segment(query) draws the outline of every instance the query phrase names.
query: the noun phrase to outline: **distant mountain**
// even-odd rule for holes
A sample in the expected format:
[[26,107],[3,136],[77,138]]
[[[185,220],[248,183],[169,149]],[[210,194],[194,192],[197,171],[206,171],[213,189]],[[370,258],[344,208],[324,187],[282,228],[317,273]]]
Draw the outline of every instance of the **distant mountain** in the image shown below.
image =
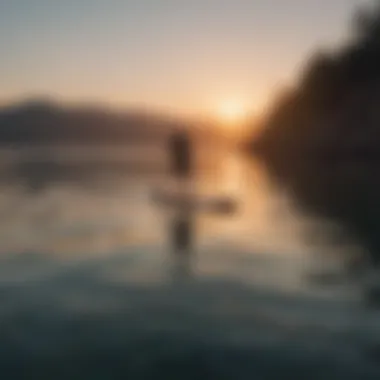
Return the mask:
[[50,101],[32,100],[0,109],[0,145],[18,144],[63,144],[67,143],[92,144],[122,144],[130,142],[163,139],[174,126],[189,127],[188,123],[169,117],[141,111],[112,111],[105,108],[89,106],[71,107],[62,106]]

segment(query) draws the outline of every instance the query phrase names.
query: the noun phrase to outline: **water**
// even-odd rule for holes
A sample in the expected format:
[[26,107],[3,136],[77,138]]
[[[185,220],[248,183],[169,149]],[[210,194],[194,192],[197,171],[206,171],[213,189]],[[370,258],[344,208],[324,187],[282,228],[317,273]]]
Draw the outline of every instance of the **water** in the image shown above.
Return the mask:
[[[52,159],[50,152],[40,151],[39,156],[21,151],[12,159],[19,162],[4,172],[18,173],[11,181],[4,176],[0,202],[1,227],[0,232],[1,256],[14,259],[18,256],[44,255],[66,261],[112,256],[114,252],[127,252],[137,249],[144,251],[136,264],[143,266],[157,265],[157,274],[167,268],[157,262],[171,259],[167,239],[173,212],[152,202],[152,193],[157,189],[169,189],[176,184],[166,172],[164,157],[159,157],[162,162],[149,171],[144,169],[143,160],[148,156],[143,152],[126,155],[113,151],[95,153],[91,150],[76,152],[67,148],[67,152],[57,151]],[[329,241],[311,244],[304,238],[309,234],[326,234],[335,228],[326,221],[302,214],[284,189],[274,183],[261,164],[228,151],[205,164],[201,163],[193,185],[198,196],[226,196],[234,198],[238,204],[238,211],[230,217],[211,215],[201,211],[197,214],[196,263],[196,274],[207,276],[232,276],[247,282],[266,282],[267,286],[298,291],[305,290],[304,278],[316,262],[318,251],[336,251]],[[143,167],[140,171],[130,171],[129,166]],[[331,252],[331,265],[335,255]]]
[[233,152],[217,151],[200,152],[196,180],[193,185],[200,195],[229,195],[238,201],[238,212],[228,217],[200,213],[196,215],[197,227],[196,247],[190,278],[179,279],[168,246],[168,229],[173,212],[152,202],[151,191],[175,186],[166,173],[166,156],[162,149],[147,147],[130,150],[69,148],[2,151],[0,207],[0,293],[3,301],[0,312],[3,327],[0,333],[0,368],[9,372],[8,378],[30,378],[30,373],[43,378],[147,378],[192,377],[223,378],[276,378],[280,375],[304,378],[378,378],[380,369],[376,365],[380,341],[377,313],[364,308],[362,279],[345,276],[346,260],[354,254],[363,255],[367,250],[362,234],[352,227],[350,213],[334,212],[337,202],[327,202],[322,184],[311,183],[307,176],[287,176],[287,182],[261,163]]

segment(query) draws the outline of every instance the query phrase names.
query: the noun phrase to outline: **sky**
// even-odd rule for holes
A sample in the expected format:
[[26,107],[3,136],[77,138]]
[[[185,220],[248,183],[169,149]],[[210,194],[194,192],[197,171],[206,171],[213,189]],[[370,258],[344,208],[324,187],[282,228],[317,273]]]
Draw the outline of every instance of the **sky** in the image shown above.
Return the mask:
[[282,86],[292,82],[305,59],[318,48],[339,43],[347,34],[353,10],[360,4],[371,3],[365,0],[0,0],[0,102],[5,103],[33,96],[46,96],[68,102],[91,102],[108,104],[115,107],[142,106],[184,114],[212,113],[220,102],[230,99],[237,99],[255,110],[260,110]]

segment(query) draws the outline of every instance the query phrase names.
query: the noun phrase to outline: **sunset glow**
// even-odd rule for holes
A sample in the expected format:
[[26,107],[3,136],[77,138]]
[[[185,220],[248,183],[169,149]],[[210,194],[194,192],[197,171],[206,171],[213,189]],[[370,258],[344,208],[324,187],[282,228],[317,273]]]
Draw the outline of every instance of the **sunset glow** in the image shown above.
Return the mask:
[[356,5],[369,0],[338,0],[326,3],[319,0],[292,0],[273,2],[262,0],[207,1],[195,0],[182,2],[149,0],[144,1],[112,0],[105,2],[88,0],[56,2],[49,0],[0,1],[0,70],[2,81],[0,91],[0,104],[36,96],[44,96],[72,103],[82,102],[114,106],[118,108],[141,107],[160,111],[192,116],[201,114],[236,123],[249,112],[245,101],[237,100],[217,101],[210,107],[204,103],[215,101],[215,96],[238,96],[243,94],[250,100],[261,102],[269,98],[277,86],[292,83],[301,61],[305,59],[311,47],[332,42],[346,35],[346,20]]
[[231,98],[220,102],[216,108],[216,116],[219,122],[229,126],[236,126],[240,125],[246,121],[252,113],[252,108],[247,100],[245,101],[238,98]]

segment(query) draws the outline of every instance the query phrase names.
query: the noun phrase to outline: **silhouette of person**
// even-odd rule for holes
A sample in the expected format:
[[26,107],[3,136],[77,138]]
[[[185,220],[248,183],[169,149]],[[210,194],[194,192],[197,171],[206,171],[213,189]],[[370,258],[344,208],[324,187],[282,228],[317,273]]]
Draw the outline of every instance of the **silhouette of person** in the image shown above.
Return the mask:
[[171,170],[175,176],[183,179],[190,178],[192,173],[192,167],[193,155],[191,143],[190,138],[188,134],[185,130],[181,129],[180,131],[179,129],[174,132],[170,138],[169,145],[169,150],[171,157],[171,164],[172,162]]

